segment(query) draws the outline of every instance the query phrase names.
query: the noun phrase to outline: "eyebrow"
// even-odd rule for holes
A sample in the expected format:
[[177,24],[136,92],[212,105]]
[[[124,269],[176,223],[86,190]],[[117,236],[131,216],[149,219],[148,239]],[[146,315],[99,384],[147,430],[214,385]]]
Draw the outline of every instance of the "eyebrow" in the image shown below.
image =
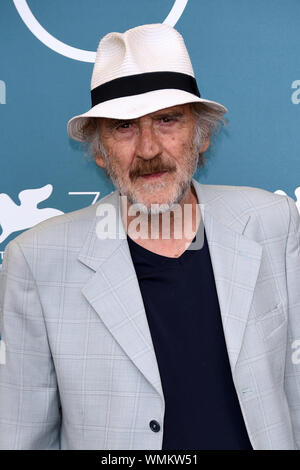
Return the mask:
[[[179,111],[173,111],[168,112],[162,112],[153,116],[154,119],[169,118],[179,118],[183,116],[184,114],[183,112]],[[136,122],[137,119],[115,119],[117,120],[113,120],[109,121],[108,126],[110,127],[114,127],[123,123],[132,123]]]
[[185,114],[181,111],[169,111],[171,112],[166,112],[158,113],[158,114],[154,116],[154,118],[171,117],[181,117]]

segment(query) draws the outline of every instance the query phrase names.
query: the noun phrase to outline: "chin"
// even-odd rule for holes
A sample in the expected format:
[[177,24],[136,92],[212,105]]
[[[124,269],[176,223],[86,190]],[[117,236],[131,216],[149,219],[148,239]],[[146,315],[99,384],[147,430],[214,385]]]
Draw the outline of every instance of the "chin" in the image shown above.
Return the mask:
[[163,199],[164,200],[157,201],[157,200],[149,202],[150,201],[144,202],[141,203],[145,206],[143,211],[142,211],[144,214],[149,213],[147,214],[155,215],[162,214],[169,211],[172,207],[172,203]]

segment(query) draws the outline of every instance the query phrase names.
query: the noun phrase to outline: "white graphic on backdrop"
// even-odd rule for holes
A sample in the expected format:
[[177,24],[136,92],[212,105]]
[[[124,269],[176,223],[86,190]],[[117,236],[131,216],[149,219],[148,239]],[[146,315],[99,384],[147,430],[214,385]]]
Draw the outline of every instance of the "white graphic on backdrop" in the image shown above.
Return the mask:
[[6,104],[6,83],[2,80],[0,80],[0,104]]
[[71,191],[67,193],[70,195],[81,195],[79,196],[86,195],[94,195],[94,198],[91,204],[92,205],[96,203],[100,195],[100,191],[86,192],[88,191],[75,191],[77,192],[72,191],[71,193]]
[[[294,193],[296,197],[296,205],[299,212],[300,214],[300,186],[299,186],[295,189]],[[288,195],[282,190],[276,190],[275,193],[281,195]]]
[[291,96],[291,100],[293,104],[299,104],[300,102],[300,80],[296,80],[292,82],[291,88],[295,89]]
[[[60,54],[75,60],[86,62],[95,62],[96,52],[79,49],[68,45],[65,43],[57,39],[45,30],[37,20],[31,11],[26,0],[13,0],[16,8],[23,21],[32,33],[44,44],[51,49]],[[189,0],[175,0],[173,6],[164,23],[174,26],[181,16]]]
[[51,217],[63,214],[62,211],[52,208],[37,208],[37,204],[49,198],[53,190],[53,186],[50,183],[40,188],[32,189],[27,189],[20,192],[18,196],[21,204],[17,205],[7,194],[3,193],[0,194],[0,223],[2,228],[2,232],[0,236],[0,243],[4,242],[8,236],[14,232],[26,229],[31,227],[42,221]]

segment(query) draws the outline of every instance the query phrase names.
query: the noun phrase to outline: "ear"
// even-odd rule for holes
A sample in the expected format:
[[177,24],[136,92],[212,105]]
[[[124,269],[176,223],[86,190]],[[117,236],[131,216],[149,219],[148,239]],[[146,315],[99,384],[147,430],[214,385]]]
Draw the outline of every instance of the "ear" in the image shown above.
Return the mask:
[[211,138],[207,137],[206,141],[205,141],[201,150],[201,153],[204,153],[208,148],[210,144],[210,139]]
[[95,155],[95,162],[99,167],[104,168],[106,167],[106,162],[103,156],[101,155],[103,154],[99,154]]

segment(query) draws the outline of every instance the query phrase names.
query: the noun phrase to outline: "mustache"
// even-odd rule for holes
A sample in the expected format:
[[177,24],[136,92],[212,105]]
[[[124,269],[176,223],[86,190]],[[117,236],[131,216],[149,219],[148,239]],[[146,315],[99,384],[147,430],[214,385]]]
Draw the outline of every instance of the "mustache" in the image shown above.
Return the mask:
[[134,180],[140,176],[147,174],[156,173],[160,172],[167,171],[171,172],[176,170],[176,166],[168,164],[164,164],[161,160],[162,159],[153,159],[148,161],[138,164],[134,169],[130,171],[129,176],[132,180]]

